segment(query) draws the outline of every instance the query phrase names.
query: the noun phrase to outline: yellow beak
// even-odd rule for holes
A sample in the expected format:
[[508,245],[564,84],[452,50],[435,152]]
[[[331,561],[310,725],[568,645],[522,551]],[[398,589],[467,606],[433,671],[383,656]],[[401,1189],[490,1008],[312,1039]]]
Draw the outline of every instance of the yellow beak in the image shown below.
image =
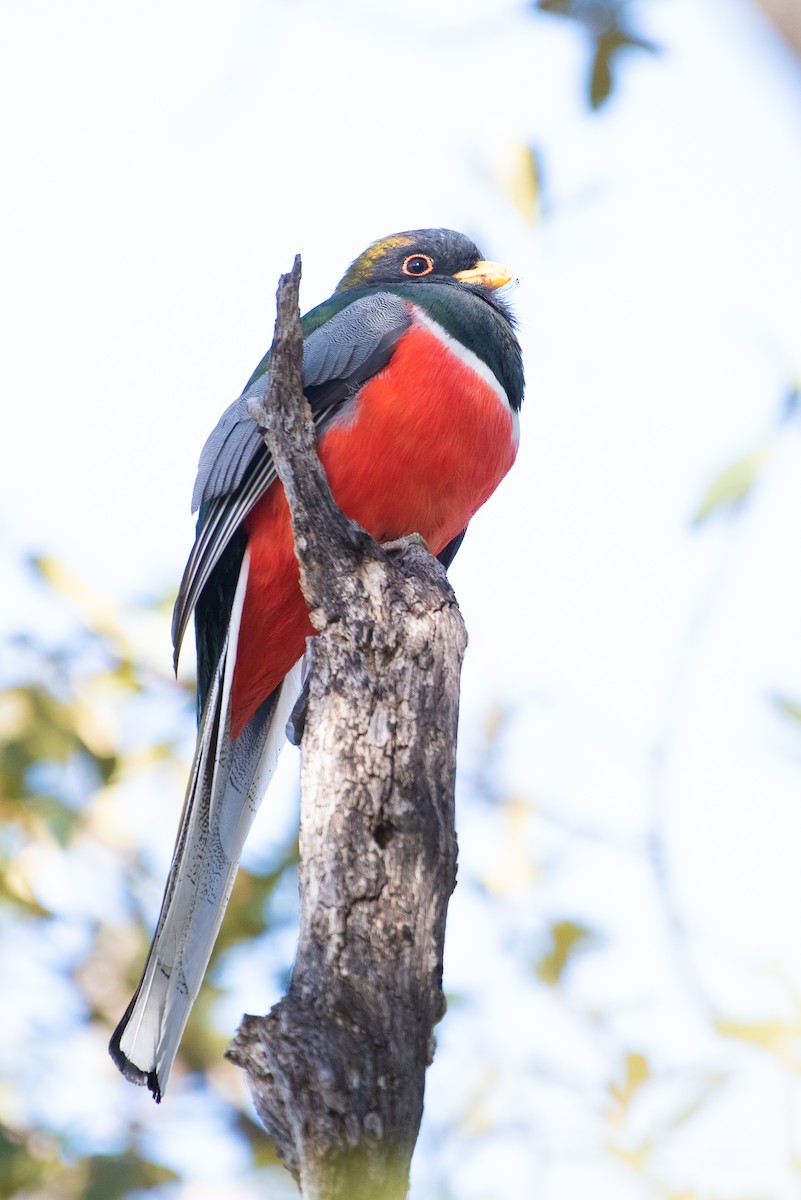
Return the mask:
[[461,271],[455,273],[454,278],[464,283],[480,285],[494,289],[499,288],[513,280],[513,274],[504,266],[495,262],[480,260],[472,268]]

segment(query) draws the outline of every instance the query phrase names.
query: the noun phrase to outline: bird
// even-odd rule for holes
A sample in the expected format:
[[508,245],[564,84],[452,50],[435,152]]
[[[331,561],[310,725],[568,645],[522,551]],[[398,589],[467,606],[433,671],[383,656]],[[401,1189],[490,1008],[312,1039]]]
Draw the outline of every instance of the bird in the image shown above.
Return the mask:
[[[115,1064],[129,1081],[148,1087],[157,1102],[161,1101],[189,1014],[201,986],[234,881],[244,841],[276,765],[288,720],[301,690],[305,640],[314,633],[300,587],[287,502],[259,428],[249,413],[249,401],[266,393],[270,355],[265,354],[237,400],[226,409],[201,451],[192,504],[199,512],[195,539],[179,589],[173,617],[174,664],[193,612],[197,653],[198,737],[179,829],[156,930],[139,985],[108,1047]],[[460,546],[470,520],[510,470],[517,453],[524,380],[521,350],[504,287],[513,277],[505,267],[485,259],[469,237],[449,229],[417,229],[374,241],[350,266],[329,299],[303,316],[302,382],[316,428],[318,452],[339,508],[382,544],[417,532],[447,569]]]

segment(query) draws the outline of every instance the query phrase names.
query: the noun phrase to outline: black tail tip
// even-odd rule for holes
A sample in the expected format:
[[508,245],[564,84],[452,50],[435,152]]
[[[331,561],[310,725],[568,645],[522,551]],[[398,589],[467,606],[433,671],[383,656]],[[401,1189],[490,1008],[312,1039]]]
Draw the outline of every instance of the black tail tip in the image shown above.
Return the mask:
[[161,1103],[162,1095],[162,1089],[155,1068],[148,1072],[136,1066],[122,1051],[120,1043],[125,1026],[124,1021],[115,1031],[109,1043],[109,1053],[115,1065],[127,1080],[139,1086],[147,1086],[157,1104]]

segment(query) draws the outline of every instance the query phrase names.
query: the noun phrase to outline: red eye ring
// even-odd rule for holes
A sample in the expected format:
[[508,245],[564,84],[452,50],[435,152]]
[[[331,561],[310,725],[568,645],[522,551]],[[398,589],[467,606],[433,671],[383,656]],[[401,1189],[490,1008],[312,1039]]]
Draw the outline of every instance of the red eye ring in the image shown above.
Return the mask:
[[404,261],[402,267],[403,273],[411,277],[420,277],[431,273],[434,269],[434,262],[428,255],[417,253],[408,256]]

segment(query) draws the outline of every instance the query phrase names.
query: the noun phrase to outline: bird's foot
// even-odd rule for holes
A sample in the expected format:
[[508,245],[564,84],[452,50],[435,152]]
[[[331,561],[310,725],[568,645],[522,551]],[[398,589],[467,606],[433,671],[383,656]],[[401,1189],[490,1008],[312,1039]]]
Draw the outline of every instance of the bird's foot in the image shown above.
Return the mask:
[[390,554],[401,552],[410,546],[414,545],[419,546],[428,551],[429,549],[427,542],[419,532],[413,532],[405,536],[382,543],[382,549]]

